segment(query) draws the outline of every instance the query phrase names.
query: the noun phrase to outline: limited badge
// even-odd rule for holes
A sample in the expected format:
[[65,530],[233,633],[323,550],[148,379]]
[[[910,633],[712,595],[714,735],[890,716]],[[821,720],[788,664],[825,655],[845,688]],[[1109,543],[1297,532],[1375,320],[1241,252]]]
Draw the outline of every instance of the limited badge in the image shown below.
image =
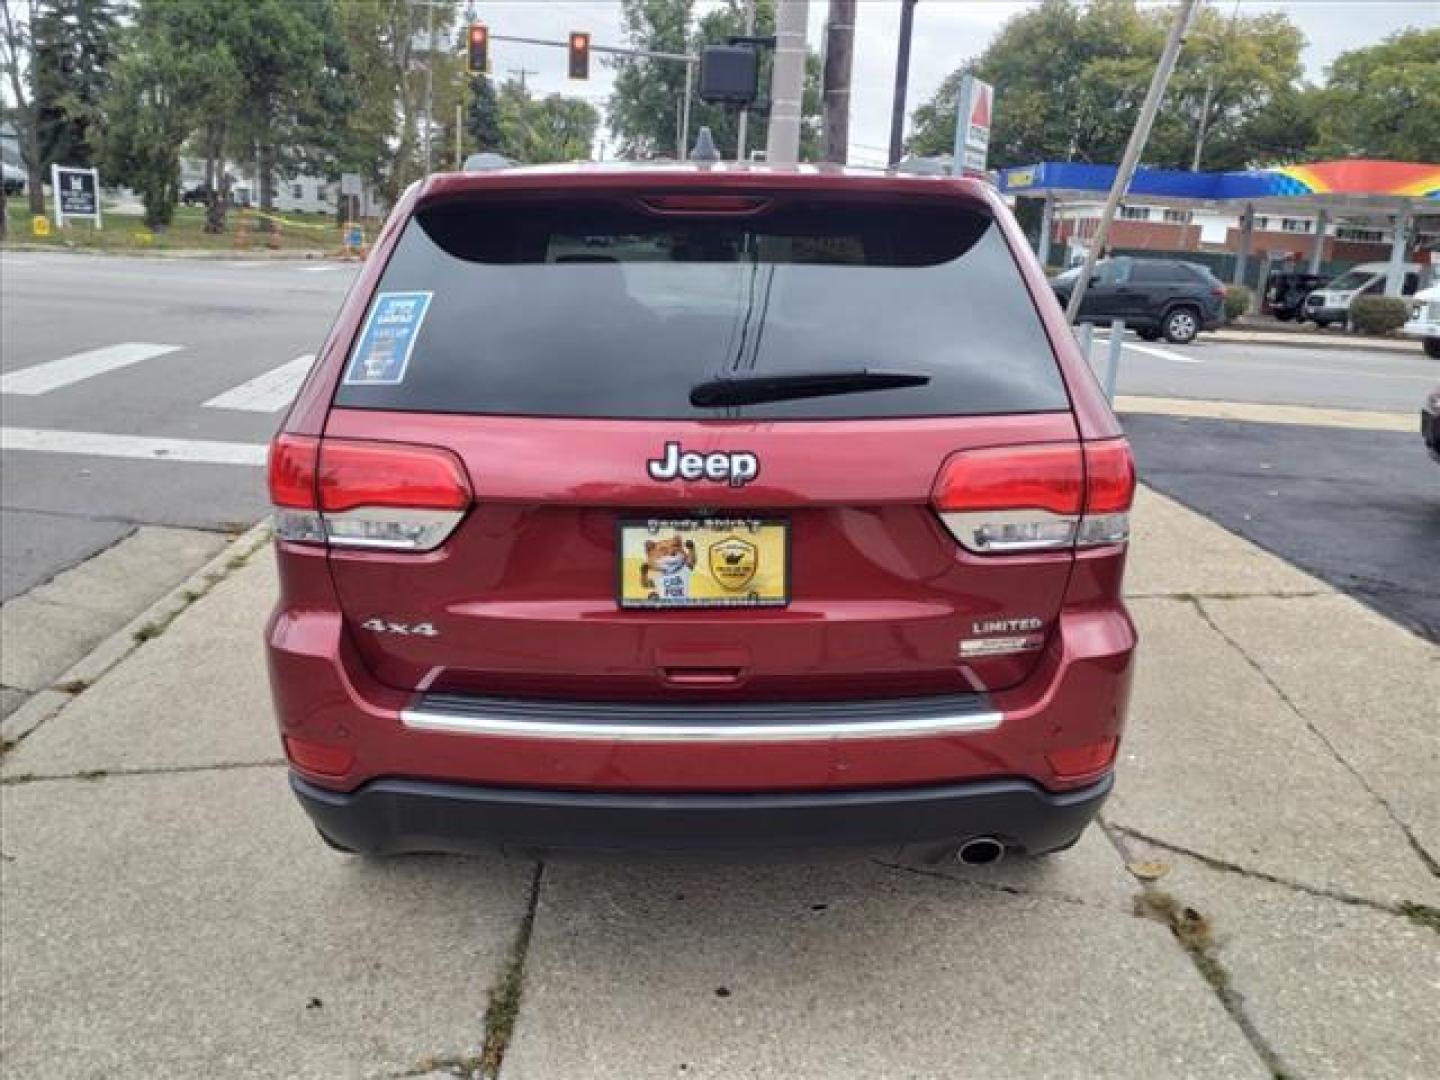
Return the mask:
[[728,590],[740,590],[749,584],[755,576],[758,567],[759,555],[757,546],[734,535],[709,546],[709,566],[711,574],[715,581]]

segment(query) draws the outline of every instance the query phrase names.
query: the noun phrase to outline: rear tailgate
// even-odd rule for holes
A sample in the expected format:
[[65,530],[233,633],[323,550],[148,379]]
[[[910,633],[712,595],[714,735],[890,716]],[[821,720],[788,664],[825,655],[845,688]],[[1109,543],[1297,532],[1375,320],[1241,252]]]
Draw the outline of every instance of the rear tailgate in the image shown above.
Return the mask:
[[[411,220],[383,277],[326,426],[320,454],[354,441],[442,447],[464,466],[474,503],[442,545],[424,553],[333,548],[329,563],[355,642],[375,676],[397,688],[562,698],[665,699],[703,692],[759,700],[908,696],[1013,686],[1027,675],[1060,608],[1073,560],[1070,549],[999,554],[965,550],[935,508],[936,481],[955,456],[1042,445],[1079,460],[1076,428],[1049,343],[999,228],[980,205],[937,195],[905,200],[757,192],[748,200],[687,190],[533,202],[521,197],[439,205]],[[924,386],[714,408],[692,406],[688,390],[708,378],[881,369],[923,374]],[[699,536],[699,547],[658,578],[701,600],[663,609],[622,606],[638,587],[662,589],[620,539],[624,523],[653,534],[657,547]],[[753,459],[754,476],[706,470],[676,476],[671,448],[700,462]],[[708,541],[724,535],[743,553],[738,584],[709,563]],[[403,306],[409,323],[381,342],[383,323]],[[755,521],[780,539],[759,541]]]

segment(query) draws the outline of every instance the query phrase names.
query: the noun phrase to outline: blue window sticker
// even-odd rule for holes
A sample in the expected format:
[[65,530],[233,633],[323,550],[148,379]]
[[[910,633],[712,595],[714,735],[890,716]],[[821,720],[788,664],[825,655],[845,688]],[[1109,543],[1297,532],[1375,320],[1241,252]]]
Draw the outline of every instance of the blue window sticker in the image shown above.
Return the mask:
[[357,346],[352,354],[344,379],[346,385],[396,385],[402,383],[423,321],[433,296],[432,291],[380,293],[371,309]]

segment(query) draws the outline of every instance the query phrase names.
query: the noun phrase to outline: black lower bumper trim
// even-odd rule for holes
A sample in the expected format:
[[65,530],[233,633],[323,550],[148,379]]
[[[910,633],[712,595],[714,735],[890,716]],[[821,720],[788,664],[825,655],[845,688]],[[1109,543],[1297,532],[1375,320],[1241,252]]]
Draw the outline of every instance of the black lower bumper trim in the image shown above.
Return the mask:
[[406,780],[378,780],[348,794],[328,791],[291,774],[292,788],[322,834],[337,845],[363,853],[472,852],[497,849],[690,851],[765,848],[807,848],[957,841],[992,835],[1019,852],[1037,854],[1069,846],[1095,815],[1114,784],[1111,775],[1076,792],[1051,793],[1025,780],[993,780],[913,789],[798,793],[691,794],[597,793],[513,789]]

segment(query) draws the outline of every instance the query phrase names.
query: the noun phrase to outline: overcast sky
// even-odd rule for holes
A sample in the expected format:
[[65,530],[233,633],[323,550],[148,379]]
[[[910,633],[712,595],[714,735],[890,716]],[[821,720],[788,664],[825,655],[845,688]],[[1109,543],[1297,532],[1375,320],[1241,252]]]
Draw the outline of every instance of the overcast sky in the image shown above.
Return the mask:
[[[1303,58],[1310,79],[1320,80],[1326,67],[1341,51],[1373,43],[1404,27],[1440,28],[1440,3],[1435,0],[1238,0],[1242,14],[1274,9],[1286,12],[1310,41]],[[1022,0],[922,0],[917,4],[908,95],[908,110],[927,100],[943,78],[967,58],[980,53],[1007,19],[1033,5]],[[898,0],[858,0],[851,125],[851,161],[860,164],[883,164],[887,145],[900,5]],[[590,30],[595,45],[624,45],[617,0],[475,0],[476,11],[495,33],[563,40],[569,30]],[[492,65],[498,79],[512,78],[510,69],[528,68],[527,83],[537,93],[560,92],[584,97],[603,110],[610,88],[611,72],[595,59],[588,84],[568,81],[563,51],[496,41],[492,43]],[[810,0],[810,45],[820,49],[828,0]],[[1207,0],[1225,14],[1235,9],[1237,0]],[[698,0],[697,14],[716,5]],[[996,108],[1004,109],[1004,90],[1000,86]]]

